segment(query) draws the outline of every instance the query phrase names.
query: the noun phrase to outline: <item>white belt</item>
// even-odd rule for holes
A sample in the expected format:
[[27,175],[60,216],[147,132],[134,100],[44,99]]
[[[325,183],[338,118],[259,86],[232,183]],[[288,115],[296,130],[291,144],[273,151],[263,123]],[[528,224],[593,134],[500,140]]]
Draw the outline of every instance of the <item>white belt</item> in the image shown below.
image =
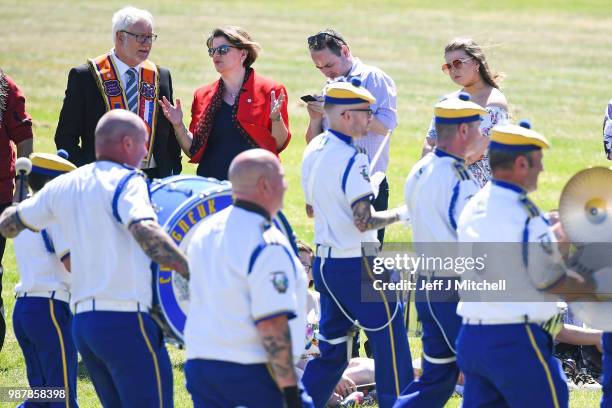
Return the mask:
[[349,249],[340,249],[326,246],[322,245],[317,245],[317,249],[316,253],[318,257],[327,258],[358,258],[362,257],[362,252],[361,248]]
[[74,314],[95,311],[133,312],[148,312],[148,308],[139,302],[133,301],[124,301],[104,300],[88,299],[76,303],[74,307]]
[[463,318],[462,323],[468,325],[492,325],[515,324],[536,324],[540,325],[545,323],[544,321],[540,321],[530,320],[529,318],[521,317],[516,318],[500,319],[489,319],[467,318]]
[[33,297],[48,298],[57,300],[69,303],[70,299],[70,293],[64,290],[58,290],[54,291],[39,291],[17,292],[15,297],[20,298]]

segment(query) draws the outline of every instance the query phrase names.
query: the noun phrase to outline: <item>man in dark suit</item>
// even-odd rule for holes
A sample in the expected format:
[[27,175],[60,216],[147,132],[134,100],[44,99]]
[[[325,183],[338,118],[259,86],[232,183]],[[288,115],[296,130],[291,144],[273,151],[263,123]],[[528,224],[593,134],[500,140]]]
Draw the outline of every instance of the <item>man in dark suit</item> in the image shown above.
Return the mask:
[[85,64],[72,68],[69,74],[64,102],[55,136],[56,148],[68,150],[70,160],[79,166],[95,161],[94,144],[94,132],[99,119],[110,109],[123,109],[130,110],[139,115],[145,122],[149,131],[149,152],[139,167],[150,177],[158,178],[180,173],[181,169],[181,152],[172,127],[158,107],[158,102],[163,96],[172,101],[172,84],[170,72],[164,68],[158,67],[147,59],[157,35],[153,33],[153,17],[148,11],[126,6],[114,14],[112,20],[114,47],[110,52],[90,60]]

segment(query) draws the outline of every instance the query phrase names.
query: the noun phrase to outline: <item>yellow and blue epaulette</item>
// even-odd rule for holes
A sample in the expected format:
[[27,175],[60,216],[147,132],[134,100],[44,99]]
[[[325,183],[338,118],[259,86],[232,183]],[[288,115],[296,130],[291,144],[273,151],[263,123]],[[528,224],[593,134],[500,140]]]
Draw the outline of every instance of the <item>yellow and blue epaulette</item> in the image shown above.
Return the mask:
[[469,170],[465,167],[463,163],[456,161],[452,162],[452,167],[457,178],[461,181],[469,180],[472,178],[470,173]]

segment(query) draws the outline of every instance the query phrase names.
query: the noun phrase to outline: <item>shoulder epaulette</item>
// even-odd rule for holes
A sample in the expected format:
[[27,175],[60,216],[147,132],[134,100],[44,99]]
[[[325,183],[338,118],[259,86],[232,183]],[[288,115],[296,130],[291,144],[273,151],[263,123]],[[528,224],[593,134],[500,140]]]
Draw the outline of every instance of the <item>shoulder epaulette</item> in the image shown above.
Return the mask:
[[471,179],[471,175],[467,168],[460,162],[456,161],[452,162],[452,167],[455,173],[455,174],[460,181],[470,180]]
[[540,215],[540,211],[536,205],[525,195],[521,195],[519,199],[520,202],[522,206],[525,210],[529,216],[531,219]]

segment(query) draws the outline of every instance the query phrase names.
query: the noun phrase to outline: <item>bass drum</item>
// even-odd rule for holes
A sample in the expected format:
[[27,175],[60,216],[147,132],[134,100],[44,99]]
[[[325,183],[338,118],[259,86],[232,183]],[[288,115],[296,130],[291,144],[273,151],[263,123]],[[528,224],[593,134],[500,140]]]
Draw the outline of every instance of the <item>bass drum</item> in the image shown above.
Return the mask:
[[[184,253],[193,235],[194,227],[211,215],[226,208],[232,203],[231,186],[230,182],[196,176],[178,175],[151,182],[150,190],[151,200],[158,217],[159,223]],[[184,344],[183,335],[189,303],[189,293],[188,282],[171,269],[162,267],[156,263],[152,263],[153,283],[153,306],[150,314],[162,329],[167,341],[181,348]],[[297,248],[293,231],[283,214],[279,212],[273,221],[276,227],[286,235],[297,254]]]

